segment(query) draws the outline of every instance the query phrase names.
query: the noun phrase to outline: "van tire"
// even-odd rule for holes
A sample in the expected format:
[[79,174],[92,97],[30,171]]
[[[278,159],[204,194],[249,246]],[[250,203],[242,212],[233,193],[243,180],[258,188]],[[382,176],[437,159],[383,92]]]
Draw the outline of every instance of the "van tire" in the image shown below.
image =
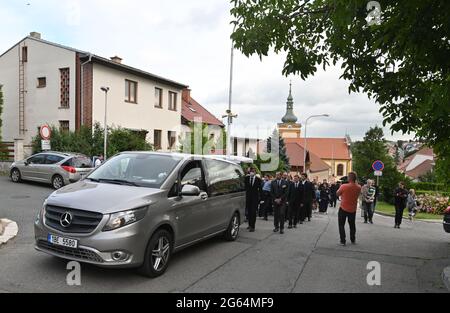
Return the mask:
[[[173,249],[173,237],[171,233],[164,229],[160,229],[153,234],[147,245],[145,253],[144,262],[138,271],[143,275],[150,278],[154,278],[160,276],[165,272],[168,267],[172,253]],[[154,253],[159,254],[159,263],[157,258]],[[163,263],[161,267],[161,262]]]
[[225,230],[224,236],[225,240],[230,241],[230,242],[234,241],[238,238],[239,234],[240,226],[240,218],[239,213],[236,212],[233,216],[226,231]]

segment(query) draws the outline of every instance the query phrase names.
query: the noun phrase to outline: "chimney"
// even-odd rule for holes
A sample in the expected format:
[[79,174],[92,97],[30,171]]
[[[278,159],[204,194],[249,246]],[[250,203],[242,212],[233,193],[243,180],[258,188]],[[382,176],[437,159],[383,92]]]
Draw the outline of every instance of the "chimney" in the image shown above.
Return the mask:
[[122,64],[122,60],[124,60],[118,56],[114,56],[110,58],[112,62],[113,61],[114,63],[121,64]]
[[191,98],[190,93],[192,91],[188,88],[184,88],[186,89],[183,89],[182,93],[182,97],[183,101],[187,102],[189,104],[191,102]]
[[30,37],[37,39],[39,39],[40,41],[41,37],[41,33],[37,32],[31,32],[30,35]]

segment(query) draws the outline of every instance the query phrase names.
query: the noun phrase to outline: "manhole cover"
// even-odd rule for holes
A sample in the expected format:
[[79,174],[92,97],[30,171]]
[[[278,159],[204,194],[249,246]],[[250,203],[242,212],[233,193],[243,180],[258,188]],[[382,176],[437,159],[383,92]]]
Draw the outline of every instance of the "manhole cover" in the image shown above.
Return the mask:
[[20,196],[11,196],[11,199],[27,199],[31,197],[29,196],[22,196],[18,195]]

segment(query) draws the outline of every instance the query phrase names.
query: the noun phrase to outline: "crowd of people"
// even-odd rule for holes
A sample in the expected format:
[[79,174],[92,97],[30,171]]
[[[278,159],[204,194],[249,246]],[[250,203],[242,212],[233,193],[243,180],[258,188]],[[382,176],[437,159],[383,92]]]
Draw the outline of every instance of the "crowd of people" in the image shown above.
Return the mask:
[[[286,222],[289,229],[294,229],[307,222],[311,222],[313,210],[326,215],[329,208],[336,208],[339,200],[340,205],[338,214],[340,238],[341,245],[346,245],[345,223],[348,221],[350,228],[350,238],[352,243],[356,243],[356,214],[359,200],[365,224],[372,224],[379,191],[374,181],[369,180],[362,186],[357,183],[357,173],[348,173],[348,183],[343,184],[333,179],[330,183],[326,179],[320,183],[315,180],[310,181],[306,173],[292,176],[287,173],[277,173],[275,177],[266,174],[262,179],[258,174],[255,168],[250,168],[245,180],[246,190],[246,216],[249,232],[255,232],[257,216],[268,221],[268,217],[273,215],[275,233],[284,234]],[[414,218],[417,202],[414,190],[407,191],[402,181],[394,192],[396,213],[395,218],[395,228],[401,228],[404,210],[408,208],[411,218]]]

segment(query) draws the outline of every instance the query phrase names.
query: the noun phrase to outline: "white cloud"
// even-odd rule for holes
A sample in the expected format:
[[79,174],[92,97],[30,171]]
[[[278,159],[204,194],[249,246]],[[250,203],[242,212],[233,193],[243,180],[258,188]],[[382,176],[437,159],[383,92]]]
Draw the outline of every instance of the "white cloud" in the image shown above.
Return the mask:
[[[47,0],[29,1],[0,2],[0,20],[15,27],[1,27],[0,32],[1,39],[0,50],[4,51],[31,31],[41,31],[44,39],[58,42],[107,57],[118,55],[123,57],[125,63],[189,85],[195,98],[212,112],[220,117],[228,107],[228,94],[230,51],[231,43],[229,37],[231,30],[228,1],[208,0],[72,0],[68,1]],[[302,123],[308,115],[327,113],[332,116],[328,119],[312,121],[307,132],[312,136],[342,136],[347,132],[354,138],[362,138],[369,127],[383,124],[378,106],[364,95],[358,94],[348,95],[348,83],[339,79],[340,68],[333,68],[321,72],[306,81],[292,76],[296,113]],[[289,79],[281,75],[284,57],[272,55],[260,61],[257,57],[248,58],[235,51],[234,91],[233,110],[240,115],[234,126],[238,135],[249,126],[262,128],[259,133],[255,130],[248,132],[253,136],[265,137],[285,113],[286,101],[288,93]],[[391,137],[387,129],[386,136]],[[396,138],[404,137],[396,134]]]

